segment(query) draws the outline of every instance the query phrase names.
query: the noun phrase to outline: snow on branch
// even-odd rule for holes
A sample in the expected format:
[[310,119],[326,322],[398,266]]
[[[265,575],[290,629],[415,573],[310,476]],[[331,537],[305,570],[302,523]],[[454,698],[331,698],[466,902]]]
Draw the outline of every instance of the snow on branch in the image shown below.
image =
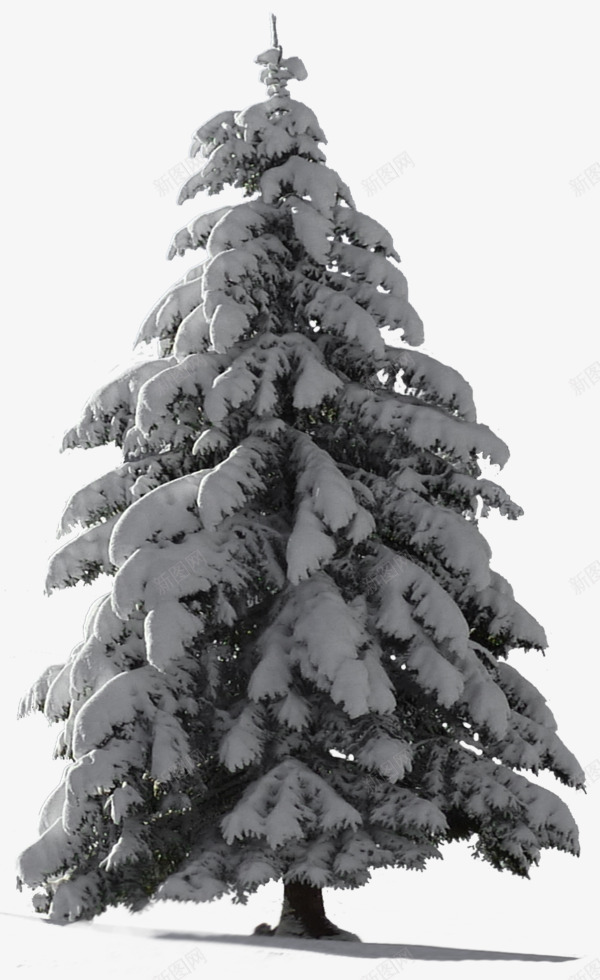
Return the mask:
[[434,450],[437,446],[464,460],[470,460],[473,452],[489,458],[491,462],[503,466],[509,458],[508,446],[484,424],[464,421],[448,414],[444,409],[424,404],[413,398],[398,394],[382,395],[369,391],[356,384],[348,384],[340,397],[341,405],[353,413],[365,430],[397,431],[406,435],[416,448]]
[[347,185],[343,183],[337,173],[324,165],[314,163],[297,156],[292,156],[281,166],[269,168],[260,178],[260,188],[264,201],[269,204],[276,202],[291,192],[298,198],[308,197],[316,209],[326,217],[332,217],[336,205],[341,198],[353,207],[354,203]]
[[80,533],[77,537],[61,546],[50,558],[45,584],[45,592],[48,596],[53,590],[71,586],[81,580],[85,581],[92,580],[100,573],[111,574],[114,569],[109,557],[109,542],[112,531],[120,515],[116,513],[103,522]]
[[360,814],[331,789],[329,785],[308,767],[297,759],[287,759],[252,784],[232,811],[220,823],[225,840],[230,844],[237,838],[248,836],[265,837],[271,848],[275,849],[293,838],[301,839],[309,832],[339,829],[345,827],[357,827],[362,821]]
[[47,667],[25,695],[19,701],[17,717],[20,719],[36,711],[43,711],[47,699],[48,693],[54,681],[63,669],[65,664],[55,664]]
[[196,249],[200,247],[206,247],[208,239],[215,225],[232,210],[231,206],[226,206],[204,214],[194,220],[175,234],[170,245],[167,257],[170,261],[176,255],[182,256],[187,249]]

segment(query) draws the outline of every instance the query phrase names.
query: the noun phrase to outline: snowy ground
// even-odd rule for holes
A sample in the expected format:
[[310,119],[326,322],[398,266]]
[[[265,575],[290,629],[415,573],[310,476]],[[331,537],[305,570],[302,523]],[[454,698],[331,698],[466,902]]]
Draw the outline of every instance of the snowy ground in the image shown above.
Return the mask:
[[[535,954],[403,944],[324,942],[247,936],[242,933],[201,931],[181,924],[192,919],[189,910],[169,910],[163,925],[151,927],[124,919],[121,925],[104,923],[75,923],[68,927],[53,926],[30,917],[2,913],[4,977],[85,978],[91,980],[112,975],[130,980],[149,980],[190,976],[202,980],[220,977],[277,977],[283,970],[286,977],[304,976],[310,970],[316,974],[362,980],[395,976],[460,978],[521,976],[568,978],[583,970],[582,976],[595,976],[584,969],[594,961],[589,956],[581,959]],[[172,923],[176,917],[180,924],[176,928]],[[223,915],[223,926],[230,925]]]
[[[390,929],[390,907],[381,907],[383,877],[352,894],[325,890],[325,907],[333,921],[360,934],[362,944],[253,937],[253,927],[261,921],[276,922],[282,886],[267,885],[243,907],[234,905],[228,900],[201,906],[163,903],[135,916],[119,909],[108,912],[93,923],[75,923],[65,927],[51,925],[28,911],[25,894],[9,904],[5,899],[0,912],[0,928],[2,932],[2,972],[4,980],[26,977],[98,980],[111,975],[116,980],[172,980],[188,976],[195,980],[211,980],[222,977],[284,977],[288,980],[314,972],[314,976],[352,980],[383,980],[388,977],[477,980],[511,977],[550,978],[580,980],[600,976],[600,960],[591,949],[586,952],[566,948],[561,956],[557,951],[557,923],[550,923],[544,940],[539,940],[535,953],[507,944],[498,911],[490,910],[490,916],[496,916],[498,941],[496,951],[478,941],[477,931],[473,929],[472,942],[443,945],[416,944],[413,940],[414,927],[404,929],[401,915],[395,928]],[[431,921],[415,932],[419,935],[444,936],[444,924]],[[387,931],[390,942],[379,942]]]

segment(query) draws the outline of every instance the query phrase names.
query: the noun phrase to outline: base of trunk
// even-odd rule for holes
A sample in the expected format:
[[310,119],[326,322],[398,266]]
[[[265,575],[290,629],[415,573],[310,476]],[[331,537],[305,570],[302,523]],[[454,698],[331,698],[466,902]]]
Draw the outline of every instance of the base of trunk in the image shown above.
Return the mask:
[[284,886],[284,898],[281,916],[278,925],[273,928],[263,922],[255,928],[254,934],[259,935],[286,936],[290,937],[361,942],[360,938],[351,932],[341,929],[330,921],[325,915],[321,888],[299,882],[292,882]]
[[259,924],[254,930],[254,935],[283,936],[300,938],[321,939],[361,942],[360,937],[348,931],[341,929],[325,918],[322,929],[311,930],[295,922],[289,923],[282,921],[274,928],[265,923]]

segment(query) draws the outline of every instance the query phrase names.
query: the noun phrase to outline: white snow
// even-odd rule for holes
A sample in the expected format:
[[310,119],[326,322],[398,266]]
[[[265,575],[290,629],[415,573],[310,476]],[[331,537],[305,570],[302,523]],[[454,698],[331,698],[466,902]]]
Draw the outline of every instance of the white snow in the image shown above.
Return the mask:
[[68,580],[80,578],[83,566],[89,563],[99,563],[103,571],[108,572],[110,568],[110,561],[108,553],[109,542],[112,531],[120,515],[116,513],[105,521],[90,528],[83,530],[75,537],[61,546],[52,556],[49,562],[45,585],[45,593],[50,594],[53,590],[67,587]]
[[195,763],[190,754],[189,740],[180,723],[174,715],[173,710],[175,706],[166,702],[167,711],[159,707],[153,715],[152,750],[149,772],[150,776],[162,783],[166,783],[180,772],[194,772],[196,768]]
[[334,675],[330,690],[331,699],[336,703],[341,704],[350,718],[356,718],[367,713],[370,709],[369,686],[369,673],[365,662],[361,659],[347,659],[339,665]]
[[197,489],[197,503],[203,526],[209,530],[214,529],[225,516],[242,507],[253,492],[264,486],[260,473],[266,462],[263,449],[263,442],[259,437],[250,436],[237,446],[223,461],[207,471],[203,471]]
[[[78,423],[64,434],[61,450],[87,445],[93,446],[105,443],[104,430],[108,428],[105,418],[115,417],[117,422],[122,414],[133,415],[139,391],[145,382],[171,365],[170,359],[153,359],[145,361],[137,361],[131,365],[93,394],[85,404],[82,415]],[[114,421],[110,427],[111,434],[114,428]]]
[[465,421],[449,415],[445,411],[434,406],[425,405],[400,394],[385,396],[368,391],[353,383],[347,385],[341,398],[355,414],[358,410],[360,423],[367,429],[396,430],[403,431],[417,448],[433,449],[438,441],[443,448],[468,461],[473,450],[489,458],[491,462],[503,466],[509,457],[508,447],[485,424]]
[[412,528],[411,543],[419,550],[427,551],[428,546],[437,545],[449,567],[458,572],[469,572],[469,580],[477,590],[489,586],[491,579],[489,564],[491,550],[485,538],[474,524],[468,522],[457,512],[438,503],[432,504],[406,485],[415,483],[411,475],[406,478],[404,469],[395,482],[399,489],[406,489],[403,493],[393,496],[383,510],[388,520],[397,521]]
[[219,751],[219,759],[231,772],[242,768],[259,759],[262,753],[262,745],[264,737],[263,730],[264,722],[259,708],[253,704],[249,704],[241,712],[220,742]]
[[412,768],[413,750],[411,745],[398,739],[381,736],[369,739],[357,755],[357,759],[365,768],[374,769],[389,779],[390,783],[394,783],[402,779],[406,772],[410,772]]
[[191,222],[184,228],[177,232],[174,236],[168,252],[168,259],[172,259],[176,255],[183,255],[188,248],[194,249],[206,245],[209,236],[214,226],[223,216],[231,211],[231,207],[223,207],[203,214]]
[[188,535],[201,530],[201,524],[197,514],[192,509],[196,501],[200,484],[208,470],[199,470],[193,473],[170,481],[157,487],[133,502],[117,519],[112,526],[108,550],[111,563],[119,567],[141,546],[155,537],[159,540],[169,541],[173,536],[182,531]]
[[333,235],[334,229],[334,224],[331,218],[322,214],[312,204],[302,199],[289,196],[287,202],[290,207],[295,235],[302,244],[310,257],[320,264],[326,265],[329,260],[332,247],[330,239]]
[[204,413],[211,422],[217,424],[227,416],[230,410],[238,407],[253,397],[259,384],[261,388],[262,401],[261,406],[266,413],[274,407],[275,397],[273,382],[277,375],[289,368],[285,352],[277,345],[274,336],[268,334],[260,339],[259,343],[246,353],[238,354],[230,365],[216,377],[204,400]]
[[294,386],[293,403],[297,409],[308,408],[319,405],[324,398],[332,396],[342,387],[343,383],[340,378],[327,368],[317,359],[312,351],[304,351],[301,355],[301,368],[296,378],[296,382]]
[[[276,922],[280,913],[282,885],[268,883],[248,906],[235,906],[226,898],[202,906],[164,901],[144,913],[108,913],[95,922],[81,922],[66,927],[50,926],[33,914],[2,912],[4,976],[76,980],[104,980],[108,972],[135,980],[156,980],[188,975],[194,980],[218,980],[225,975],[265,980],[280,980],[282,971],[291,978],[313,975],[368,980],[397,975],[426,980],[481,980],[483,971],[489,980],[504,980],[509,975],[516,980],[548,980],[549,975],[566,980],[579,972],[587,979],[598,954],[592,941],[578,946],[553,938],[527,942],[495,936],[491,928],[474,938],[471,925],[464,924],[457,930],[463,941],[454,939],[447,925],[433,926],[428,915],[426,928],[408,911],[398,921],[398,899],[385,872],[376,872],[380,877],[354,894],[325,889],[325,906],[331,919],[362,936],[362,943],[253,936],[253,928],[261,921]],[[416,905],[415,890],[421,892],[411,876],[411,906]],[[262,867],[257,862],[245,872],[254,878]],[[447,914],[447,921],[458,921],[459,908]],[[446,903],[462,906],[447,895]],[[269,866],[265,866],[262,877],[269,878]]]
[[408,301],[408,284],[404,274],[391,263],[381,254],[372,252],[365,248],[342,242],[336,241],[333,245],[331,251],[331,258],[336,261],[340,269],[351,274],[355,280],[366,281],[377,287],[381,287],[387,292],[398,299]]
[[321,164],[317,164],[295,155],[291,157],[282,165],[268,169],[260,178],[260,188],[264,201],[269,204],[277,202],[285,192],[284,187],[292,185],[295,197],[308,198],[316,209],[326,217],[331,217],[340,197],[351,206],[355,206],[349,189],[336,172]]
[[346,526],[352,517],[356,514],[358,506],[350,483],[327,452],[316,445],[309,436],[298,431],[294,436],[295,445],[292,458],[292,465],[297,466],[301,474],[296,483],[296,490],[299,500],[303,497],[310,500],[310,505],[314,511],[333,532]]
[[494,633],[509,630],[512,646],[517,646],[523,643],[528,643],[535,647],[544,648],[548,646],[548,641],[544,629],[514,598],[513,589],[504,577],[492,570],[490,585],[479,591],[477,595],[478,602],[483,606],[488,606],[495,614],[490,623],[490,632]]
[[235,343],[248,328],[249,321],[247,316],[237,303],[226,299],[219,303],[211,316],[209,334],[212,346],[217,352],[223,352]]
[[136,337],[134,346],[144,341],[148,341],[155,337],[159,337],[163,331],[167,331],[176,317],[183,318],[188,314],[201,302],[202,296],[201,292],[202,276],[198,275],[195,279],[187,282],[185,277],[168,290],[152,309],[141,326]]
[[[100,867],[109,871],[115,869],[125,862],[139,855],[149,855],[150,852],[141,835],[141,823],[139,819],[126,817],[122,822],[122,830],[118,841],[114,844],[109,853],[100,863]],[[76,886],[81,887],[81,883],[78,879]],[[56,906],[60,906],[60,900]],[[69,906],[73,904],[71,899]]]
[[394,248],[392,238],[389,231],[372,217],[359,211],[352,207],[344,206],[340,204],[334,210],[334,221],[336,229],[349,237],[351,241],[359,243],[366,248],[381,248],[386,256],[394,258],[399,263],[400,257]]
[[429,394],[448,405],[454,401],[457,409],[466,421],[475,422],[477,418],[473,395],[472,387],[457,370],[440,362],[421,351],[396,348],[386,346],[386,357],[390,363],[404,369],[404,373],[410,379],[409,388]]
[[149,611],[144,621],[144,636],[148,661],[159,670],[163,670],[174,660],[183,656],[185,652],[185,645],[202,633],[204,626],[203,616],[197,612],[193,615],[176,599],[166,599]]
[[309,499],[305,498],[300,501],[295,519],[294,527],[288,539],[286,548],[287,576],[292,583],[296,584],[302,579],[308,578],[310,574],[320,568],[324,562],[329,561],[336,553],[336,544],[334,538],[326,532],[323,523],[314,512]]
[[299,760],[287,759],[277,765],[252,785],[229,815],[221,821],[221,827],[225,840],[231,844],[235,839],[247,836],[264,836],[273,848],[293,838],[303,838],[308,829],[325,831],[337,828],[358,826],[361,822],[360,814],[332,790],[328,784]]
[[[270,627],[260,638],[257,643],[257,647],[260,653],[260,660],[252,672],[248,686],[248,695],[253,701],[258,701],[262,698],[288,694],[292,679],[290,666],[287,654],[289,645],[285,643],[285,633],[275,627]],[[297,709],[301,704],[304,708],[307,703],[290,690],[289,695],[298,702]],[[288,703],[288,709],[292,708],[293,701]]]
[[331,330],[350,340],[356,340],[367,353],[382,354],[385,346],[377,325],[372,315],[356,302],[348,295],[324,285],[319,285],[311,291],[311,297],[305,305],[306,314],[317,319],[323,329]]

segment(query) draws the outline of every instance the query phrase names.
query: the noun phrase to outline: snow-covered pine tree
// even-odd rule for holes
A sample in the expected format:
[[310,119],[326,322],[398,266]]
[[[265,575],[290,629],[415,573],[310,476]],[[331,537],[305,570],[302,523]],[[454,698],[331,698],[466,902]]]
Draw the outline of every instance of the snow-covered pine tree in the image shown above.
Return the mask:
[[[18,856],[18,886],[40,887],[33,906],[60,924],[94,917],[113,905],[139,910],[155,899],[206,902],[228,894],[241,903],[270,879],[284,882],[284,905],[276,933],[357,939],[330,923],[323,909],[322,888],[355,888],[369,881],[371,867],[422,869],[446,841],[471,840],[475,856],[524,877],[545,847],[579,854],[577,827],[561,799],[516,770],[550,770],[565,785],[583,787],[583,770],[558,737],[556,721],[539,691],[506,661],[513,648],[544,650],[545,631],[515,599],[509,583],[490,567],[491,552],[477,524],[493,507],[511,520],[523,513],[500,486],[483,476],[482,459],[503,467],[508,447],[477,419],[470,386],[457,371],[418,351],[424,337],[389,233],[355,206],[348,188],[325,163],[323,133],[312,110],[290,98],[287,82],[307,76],[299,58],[284,58],[275,34],[272,48],[257,57],[269,98],[240,112],[225,111],[197,130],[191,149],[208,160],[181,190],[179,202],[232,185],[250,199],[200,216],[175,235],[168,258],[202,247],[206,255],[157,303],[135,339],[147,356],[93,395],[62,448],[87,448],[113,442],[124,451],[121,465],[69,498],[58,533],[81,528],[51,559],[45,591],[113,575],[112,590],[96,603],[66,664],[50,666],[20,703],[21,716],[35,709],[62,725],[54,755],[67,761],[61,782],[42,807],[39,839]],[[382,328],[389,328],[398,344],[384,343]]]

